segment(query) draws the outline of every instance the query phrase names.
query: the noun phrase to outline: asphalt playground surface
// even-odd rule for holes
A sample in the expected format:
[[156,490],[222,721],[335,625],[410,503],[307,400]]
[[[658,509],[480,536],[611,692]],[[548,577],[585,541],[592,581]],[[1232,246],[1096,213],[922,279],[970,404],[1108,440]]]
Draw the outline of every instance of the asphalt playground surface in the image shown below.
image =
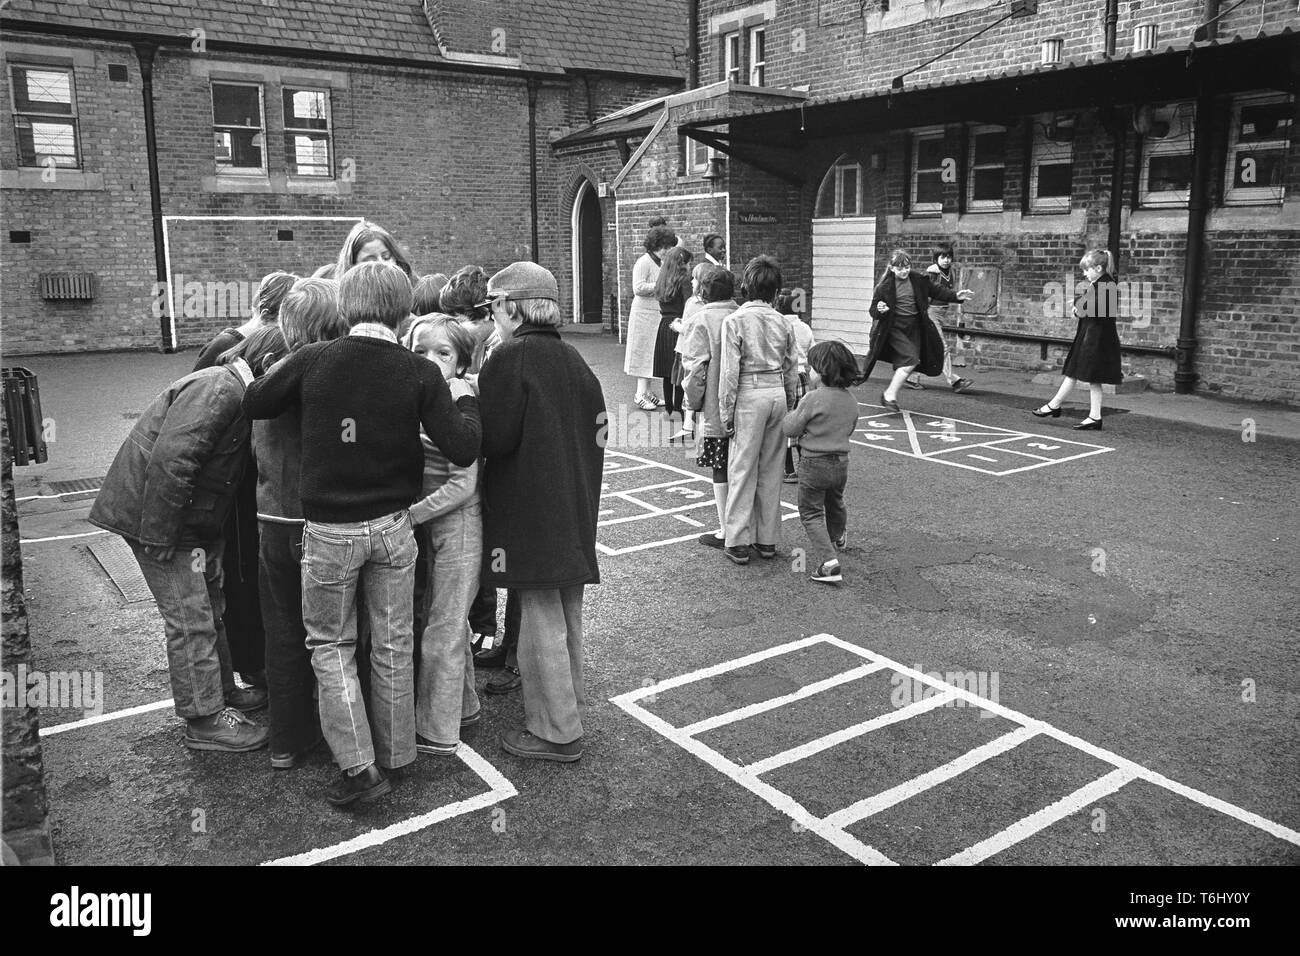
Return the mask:
[[[90,549],[111,543],[84,520],[94,492],[61,494],[58,482],[101,477],[138,414],[162,387],[191,368],[193,353],[50,357],[16,361],[39,374],[44,412],[58,428],[47,464],[15,468],[35,668],[103,672],[105,720],[83,725],[81,710],[44,708],[42,738],[57,858],[64,864],[613,864],[1293,864],[1300,862],[1300,760],[1296,479],[1300,442],[1269,426],[1271,412],[1197,400],[1216,413],[1214,427],[1148,415],[1139,399],[1108,404],[1104,432],[1071,431],[1087,409],[1040,421],[1026,412],[1048,396],[1016,396],[975,367],[972,392],[903,391],[901,416],[879,407],[880,375],[856,391],[863,415],[849,467],[849,541],[842,588],[810,583],[792,484],[777,559],[738,567],[693,540],[715,520],[707,474],[658,427],[636,423],[620,347],[606,335],[572,335],[602,381],[612,420],[625,416],[607,451],[600,585],[587,589],[585,757],[573,766],[523,761],[500,750],[500,734],[522,723],[521,696],[484,697],[484,718],[456,759],[421,756],[388,798],[363,811],[335,811],[323,798],[335,771],[324,747],[302,768],[272,772],[266,751],[229,756],[186,751],[171,707],[161,622],[151,601],[126,601]],[[1258,419],[1253,442],[1230,423]]]

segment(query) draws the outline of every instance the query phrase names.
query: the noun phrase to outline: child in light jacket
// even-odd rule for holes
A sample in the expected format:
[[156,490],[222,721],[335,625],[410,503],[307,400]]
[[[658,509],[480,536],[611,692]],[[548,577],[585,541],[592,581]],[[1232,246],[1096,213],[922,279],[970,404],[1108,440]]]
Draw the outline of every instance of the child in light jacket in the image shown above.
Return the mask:
[[[416,679],[416,751],[440,755],[455,754],[461,729],[478,721],[480,707],[474,686],[473,637],[467,617],[478,588],[482,548],[482,514],[478,490],[479,462],[463,467],[452,464],[422,430],[425,464],[421,499],[410,506],[411,519],[427,537],[427,584],[424,590],[424,631],[418,638],[420,657]],[[477,342],[473,332],[452,316],[437,313],[417,319],[411,326],[406,343],[411,350],[435,363],[447,381],[463,377],[471,366]]]

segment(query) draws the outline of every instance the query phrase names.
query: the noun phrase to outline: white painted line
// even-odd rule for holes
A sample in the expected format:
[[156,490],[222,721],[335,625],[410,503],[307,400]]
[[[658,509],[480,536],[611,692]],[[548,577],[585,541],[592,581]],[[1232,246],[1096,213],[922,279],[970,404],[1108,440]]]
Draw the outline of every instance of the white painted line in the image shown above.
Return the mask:
[[90,532],[53,536],[38,538],[20,539],[20,544],[30,544],[81,538],[105,534],[110,533],[105,530],[98,530]]
[[[643,492],[668,487],[678,487],[689,483],[687,478],[678,478],[670,481],[634,488],[602,492],[601,498],[607,497],[639,494]],[[697,480],[712,483],[709,479],[697,475]]]
[[995,855],[1059,821],[1114,793],[1136,777],[1126,770],[1116,769],[1058,801],[1026,817],[1004,830],[960,852],[940,861],[935,865],[975,865]]
[[667,509],[659,509],[634,499],[627,499],[631,503],[637,504],[648,509],[645,514],[634,514],[598,522],[598,527],[606,527],[681,513],[706,507],[715,509],[716,503],[712,500],[702,500],[688,504]]
[[610,497],[616,497],[641,507],[647,510],[651,516],[668,513],[668,510],[662,509],[656,506],[643,501],[627,493],[619,492],[610,493]]
[[[1027,727],[1124,771],[1139,779],[1165,789],[1259,829],[1300,847],[1300,832],[1237,806],[1168,778],[1135,762],[1059,729],[1052,725],[955,686],[936,680],[917,670],[829,634],[816,635],[828,643],[872,661],[883,662],[891,669],[936,689],[945,691],[968,703]],[[807,646],[800,640],[799,646]]]
[[598,517],[604,515],[616,513],[616,509],[604,509],[598,511]]
[[691,534],[667,539],[659,540],[619,549],[612,549],[598,543],[598,547],[606,554],[610,556],[617,556],[641,551],[663,546],[697,540],[698,534]]
[[[646,465],[656,467],[694,479],[698,480],[702,478],[700,474],[660,462],[634,455],[622,452],[611,452],[606,455],[611,454]],[[622,470],[632,470],[630,469],[619,469]]]
[[887,809],[937,785],[951,779],[992,758],[1008,751],[1038,734],[1033,728],[1021,727],[964,754],[949,762],[876,795],[859,801],[826,817],[826,822],[834,826],[844,828]]
[[[1049,457],[1016,450],[1003,447],[998,447],[999,451],[1030,458],[1043,462],[1055,463],[1059,459],[1054,459]],[[983,447],[991,448],[994,447],[994,443],[986,443]]]
[[882,664],[875,663],[863,665],[802,687],[797,691],[708,718],[679,729],[688,736],[696,736],[703,733],[812,696],[826,690],[861,679],[886,667]]
[[801,760],[881,728],[898,723],[945,705],[954,698],[951,694],[940,693],[936,695],[832,733],[748,765],[744,768],[757,776]]
[[84,719],[42,727],[39,732],[42,738],[114,720],[120,719],[171,707],[175,701],[170,698],[165,700],[137,706]]
[[811,636],[771,648],[766,649],[729,661],[665,680],[651,686],[637,689],[614,698],[614,702],[625,701],[632,703],[652,695],[657,695],[669,690],[755,664],[771,658],[794,652],[816,644],[826,643],[827,634]]
[[909,412],[904,411],[902,414],[908,438],[913,454],[919,457],[923,455],[919,443],[913,421]]
[[[637,465],[636,466],[626,467],[619,466],[611,469],[604,469],[603,474],[611,476],[638,471],[648,470],[656,465]],[[605,454],[610,455],[617,453],[607,451]]]
[[313,865],[381,845],[399,837],[410,835],[444,820],[485,808],[517,795],[517,790],[500,772],[462,741],[456,754],[490,786],[489,792],[437,808],[432,811],[380,829],[373,830],[335,845],[265,862],[261,866]]
[[676,514],[672,516],[675,520],[677,520],[694,527],[700,528],[705,527],[704,523],[689,517],[683,514]]
[[20,503],[35,500],[44,500],[57,499],[67,495],[86,494],[98,492],[100,488],[93,488],[45,495],[34,495],[19,497],[15,499],[15,503]]
[[[804,828],[815,833],[861,863],[869,865],[896,865],[892,860],[842,830],[830,827],[787,794],[759,779],[755,775],[633,702],[652,688],[632,692],[612,699],[613,703],[650,728],[757,796]],[[656,687],[661,689],[671,682],[666,681]],[[732,668],[729,664],[723,667],[724,671]],[[758,656],[750,654],[746,660]],[[774,655],[761,652],[765,657]]]
[[985,456],[974,454],[968,454],[966,457],[993,463],[997,463],[998,459],[992,458]]

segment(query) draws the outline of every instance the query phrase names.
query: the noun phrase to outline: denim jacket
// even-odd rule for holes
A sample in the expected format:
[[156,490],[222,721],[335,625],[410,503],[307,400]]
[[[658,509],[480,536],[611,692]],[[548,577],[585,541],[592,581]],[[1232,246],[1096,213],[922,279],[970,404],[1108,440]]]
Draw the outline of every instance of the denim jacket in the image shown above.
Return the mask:
[[250,376],[242,362],[195,371],[168,386],[144,412],[117,453],[89,514],[89,522],[145,546],[172,546],[201,543],[218,539],[249,456],[249,423],[242,413],[242,399]]

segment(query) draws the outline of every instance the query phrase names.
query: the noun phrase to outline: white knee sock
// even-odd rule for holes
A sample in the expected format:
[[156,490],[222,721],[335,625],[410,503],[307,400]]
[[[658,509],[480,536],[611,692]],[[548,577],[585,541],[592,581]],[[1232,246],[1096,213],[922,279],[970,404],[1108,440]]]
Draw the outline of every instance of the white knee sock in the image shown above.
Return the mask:
[[722,483],[716,483],[713,485],[716,507],[719,520],[719,532],[720,536],[725,536],[725,526],[726,504],[728,484],[726,481]]

